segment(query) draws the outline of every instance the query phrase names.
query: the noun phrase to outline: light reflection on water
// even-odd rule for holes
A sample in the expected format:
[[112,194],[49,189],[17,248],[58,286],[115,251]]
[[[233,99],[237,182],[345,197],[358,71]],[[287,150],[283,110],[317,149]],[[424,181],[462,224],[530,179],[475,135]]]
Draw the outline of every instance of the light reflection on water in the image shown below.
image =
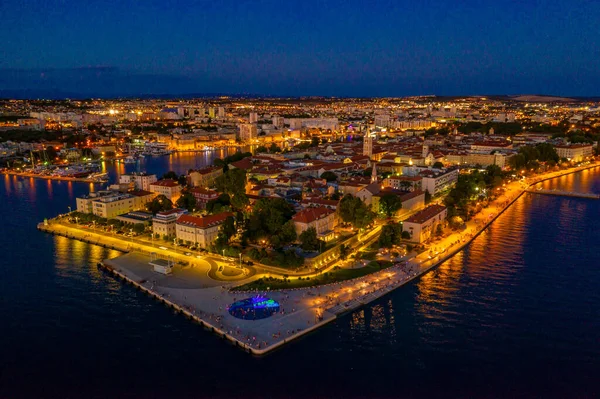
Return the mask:
[[[74,206],[74,198],[90,190],[85,183],[46,182],[5,176],[4,185],[0,185],[0,218],[6,231],[0,238],[4,256],[0,258],[0,319],[6,322],[0,352],[0,397],[117,397],[133,391],[137,397],[235,397],[254,398],[277,397],[348,397],[580,397],[583,390],[594,392],[600,355],[596,331],[600,331],[600,245],[597,226],[600,222],[600,201],[551,197],[534,194],[524,195],[468,248],[418,280],[264,358],[256,359],[229,345],[146,296],[98,270],[95,264],[105,258],[117,256],[119,252],[34,231],[36,223]],[[197,156],[183,155],[145,160],[147,171],[159,173],[170,163],[178,174],[195,165]],[[586,189],[600,193],[600,169],[579,178],[574,175],[554,187],[567,190]],[[135,170],[135,165],[106,166],[111,174]],[[35,186],[36,201],[30,199],[30,184]],[[314,383],[304,383],[306,377],[314,377]],[[162,378],[152,379],[158,369]]]

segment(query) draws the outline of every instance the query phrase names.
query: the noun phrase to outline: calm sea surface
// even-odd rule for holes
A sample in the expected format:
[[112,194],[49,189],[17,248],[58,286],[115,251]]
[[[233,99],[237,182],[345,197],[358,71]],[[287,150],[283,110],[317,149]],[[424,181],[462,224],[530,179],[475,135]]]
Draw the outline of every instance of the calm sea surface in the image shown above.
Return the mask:
[[[118,252],[37,232],[34,224],[74,206],[76,196],[89,192],[90,185],[0,176],[0,250],[0,398],[263,398],[276,397],[289,398],[520,397],[561,398],[598,397],[600,388],[600,201],[525,194],[464,251],[415,282],[266,357],[253,358],[144,295],[97,270],[95,264],[105,258],[119,256]],[[181,173],[210,162],[213,154],[178,154],[167,157],[145,159],[138,169],[159,173],[171,169]],[[542,183],[544,187],[600,193],[600,168]],[[137,169],[137,165],[105,165],[114,180],[117,174]]]

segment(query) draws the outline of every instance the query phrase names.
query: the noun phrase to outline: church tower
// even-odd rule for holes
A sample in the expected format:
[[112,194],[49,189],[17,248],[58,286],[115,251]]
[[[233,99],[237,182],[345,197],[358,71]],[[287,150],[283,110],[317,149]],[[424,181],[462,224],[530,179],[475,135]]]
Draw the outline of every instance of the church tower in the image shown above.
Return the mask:
[[373,137],[367,128],[363,140],[363,155],[367,155],[369,158],[369,160],[372,156],[373,144]]

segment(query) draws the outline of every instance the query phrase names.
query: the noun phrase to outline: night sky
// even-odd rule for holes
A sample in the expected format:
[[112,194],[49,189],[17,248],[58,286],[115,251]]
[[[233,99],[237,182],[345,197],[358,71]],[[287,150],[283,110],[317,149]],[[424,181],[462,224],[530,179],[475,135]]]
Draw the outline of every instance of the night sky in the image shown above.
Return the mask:
[[200,1],[143,0],[132,2],[109,0],[64,1],[0,0],[0,92],[53,93],[57,95],[118,96],[144,94],[227,93],[277,95],[376,96],[498,94],[548,94],[568,96],[600,95],[600,1],[517,0],[513,1],[466,0],[459,1],[419,0],[406,1],[350,0],[305,1],[287,0],[270,1],[222,0]]

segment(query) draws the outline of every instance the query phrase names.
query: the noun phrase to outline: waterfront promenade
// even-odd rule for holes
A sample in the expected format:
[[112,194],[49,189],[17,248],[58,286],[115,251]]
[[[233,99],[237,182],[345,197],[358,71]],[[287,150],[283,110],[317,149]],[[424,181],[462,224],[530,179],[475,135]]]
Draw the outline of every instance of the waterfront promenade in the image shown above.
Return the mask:
[[[523,181],[515,181],[506,185],[496,199],[467,223],[465,229],[431,243],[430,250],[412,257],[406,262],[360,278],[322,286],[263,292],[251,292],[229,291],[231,287],[244,284],[260,275],[244,276],[236,282],[226,281],[208,283],[210,267],[200,266],[195,270],[188,270],[182,267],[173,277],[165,277],[149,272],[149,254],[135,252],[104,262],[105,267],[112,273],[130,282],[143,291],[177,309],[214,332],[250,352],[260,356],[333,320],[338,316],[370,302],[422,275],[459,252],[533,185],[543,181],[596,166],[589,166],[548,173]],[[234,302],[257,294],[265,295],[279,302],[281,306],[281,311],[268,318],[259,320],[244,320],[236,318],[227,311],[228,306]],[[186,259],[185,255],[177,254],[177,259]],[[123,238],[112,238],[123,243]]]

